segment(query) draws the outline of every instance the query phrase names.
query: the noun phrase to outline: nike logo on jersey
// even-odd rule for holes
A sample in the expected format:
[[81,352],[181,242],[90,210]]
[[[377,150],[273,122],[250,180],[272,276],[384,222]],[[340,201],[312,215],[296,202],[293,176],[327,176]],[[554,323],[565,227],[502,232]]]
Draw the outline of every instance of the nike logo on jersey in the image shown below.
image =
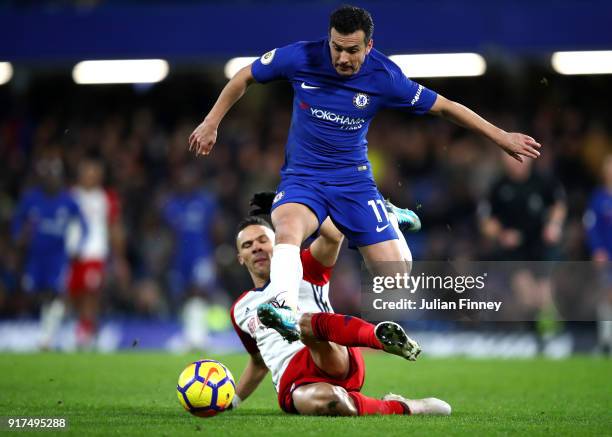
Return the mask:
[[381,232],[389,226],[391,225],[389,224],[386,225],[382,227],[377,226],[376,228],[376,232]]
[[303,83],[302,81],[301,88],[306,89],[318,89],[321,87],[307,85],[304,81]]

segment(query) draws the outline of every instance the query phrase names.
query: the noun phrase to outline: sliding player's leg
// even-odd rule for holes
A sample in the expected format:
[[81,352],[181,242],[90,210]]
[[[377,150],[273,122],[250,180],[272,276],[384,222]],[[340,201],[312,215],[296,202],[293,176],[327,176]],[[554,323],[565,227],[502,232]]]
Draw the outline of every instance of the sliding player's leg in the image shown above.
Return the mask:
[[300,386],[293,391],[292,395],[294,407],[300,415],[344,416],[357,416],[358,412],[357,408],[353,400],[345,389],[339,386],[324,382],[319,382]]
[[[295,412],[304,415],[350,416],[373,414],[408,414],[402,403],[396,399],[386,400],[373,399],[359,393],[365,378],[365,364],[358,348],[346,347],[324,341],[319,340],[317,344],[311,342],[305,351],[308,355],[299,357],[298,362],[289,364],[298,366],[302,376],[294,381],[296,388],[290,392],[291,402],[283,403],[285,411]],[[295,369],[288,367],[286,372],[293,373]],[[326,353],[331,356],[326,358]],[[343,373],[335,373],[343,370]]]
[[358,391],[348,391],[340,386],[325,382],[320,382],[300,386],[295,389],[292,394],[294,408],[300,415],[333,416],[360,416],[377,414],[382,415],[448,415],[452,412],[450,405],[438,398],[410,399],[397,395],[389,394],[380,399],[371,398]]
[[452,410],[451,406],[446,402],[440,399],[432,397],[421,399],[409,399],[397,394],[390,393],[382,397],[382,401],[397,401],[403,404],[409,412],[406,414],[415,415],[450,415]]
[[383,350],[389,353],[397,355],[414,362],[420,353],[421,349],[417,342],[410,338],[401,326],[394,322],[381,322],[376,326],[356,317],[330,313],[303,314],[300,319],[300,329],[302,341],[310,341],[314,339],[333,342],[340,345],[358,347],[366,347]]
[[[397,395],[389,394],[379,400],[360,393],[365,377],[365,365],[359,348],[342,346],[315,337],[313,329],[307,326],[312,324],[312,316],[318,316],[309,314],[301,318],[302,332],[307,335],[302,341],[308,346],[298,352],[288,365],[280,381],[279,402],[283,411],[305,415],[350,416],[377,414],[387,415],[398,414],[431,414],[446,415],[450,414],[450,406],[445,402],[435,398],[430,398],[413,400]],[[361,336],[371,337],[372,324],[367,328],[368,323],[352,317],[349,321],[351,328],[361,331]],[[374,343],[376,339],[362,340],[368,344]],[[333,314],[319,313],[324,316],[337,316]]]
[[350,370],[350,356],[347,347],[324,340],[319,339],[311,335],[309,335],[300,339],[308,349],[315,365],[326,374],[339,380],[343,380],[347,378]]
[[302,385],[294,390],[292,395],[294,407],[300,415],[335,416],[352,416],[378,414],[386,415],[401,414],[410,414],[403,402],[396,400],[381,400],[368,397],[357,391],[348,391],[340,386],[324,382]]
[[409,399],[399,395],[389,394],[380,399],[371,398],[358,391],[348,391],[340,386],[325,382],[319,382],[300,386],[292,392],[293,406],[299,415],[332,416],[344,416],[385,415],[451,415],[451,406],[444,401],[436,398],[414,399]]

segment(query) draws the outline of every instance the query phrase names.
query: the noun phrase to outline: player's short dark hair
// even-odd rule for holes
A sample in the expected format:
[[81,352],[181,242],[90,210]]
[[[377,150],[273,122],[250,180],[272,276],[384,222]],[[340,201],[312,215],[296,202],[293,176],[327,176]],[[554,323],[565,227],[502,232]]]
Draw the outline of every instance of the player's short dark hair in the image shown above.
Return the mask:
[[266,227],[272,230],[274,230],[271,224],[266,220],[261,217],[257,216],[250,216],[243,219],[237,226],[236,235],[244,229],[249,226],[254,225],[258,225]]
[[374,24],[370,13],[364,9],[359,7],[348,5],[343,5],[331,13],[328,32],[333,28],[339,33],[344,35],[353,33],[359,30],[364,31],[366,45],[373,35],[374,28]]

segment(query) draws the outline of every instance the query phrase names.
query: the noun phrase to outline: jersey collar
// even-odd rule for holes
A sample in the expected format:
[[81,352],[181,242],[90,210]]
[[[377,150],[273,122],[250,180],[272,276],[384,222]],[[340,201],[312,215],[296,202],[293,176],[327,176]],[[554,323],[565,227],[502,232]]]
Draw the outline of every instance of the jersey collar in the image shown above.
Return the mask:
[[270,284],[270,281],[268,281],[262,287],[256,288],[254,288],[250,291],[261,292]]

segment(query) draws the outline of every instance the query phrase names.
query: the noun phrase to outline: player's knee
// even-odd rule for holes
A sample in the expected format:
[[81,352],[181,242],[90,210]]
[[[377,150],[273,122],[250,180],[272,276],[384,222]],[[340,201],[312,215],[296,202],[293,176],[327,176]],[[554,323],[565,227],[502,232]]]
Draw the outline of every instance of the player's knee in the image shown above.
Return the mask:
[[352,400],[344,388],[325,383],[313,384],[310,388],[303,391],[303,393],[297,390],[294,393],[294,404],[299,413],[303,415],[334,416],[348,416],[357,415],[357,410]]
[[330,388],[327,392],[326,395],[319,400],[322,413],[321,415],[334,416],[346,416],[357,415],[357,411],[352,400],[345,389],[339,386],[330,386]]
[[304,313],[300,318],[299,322],[300,332],[303,339],[310,340],[316,340],[312,326],[312,313]]

